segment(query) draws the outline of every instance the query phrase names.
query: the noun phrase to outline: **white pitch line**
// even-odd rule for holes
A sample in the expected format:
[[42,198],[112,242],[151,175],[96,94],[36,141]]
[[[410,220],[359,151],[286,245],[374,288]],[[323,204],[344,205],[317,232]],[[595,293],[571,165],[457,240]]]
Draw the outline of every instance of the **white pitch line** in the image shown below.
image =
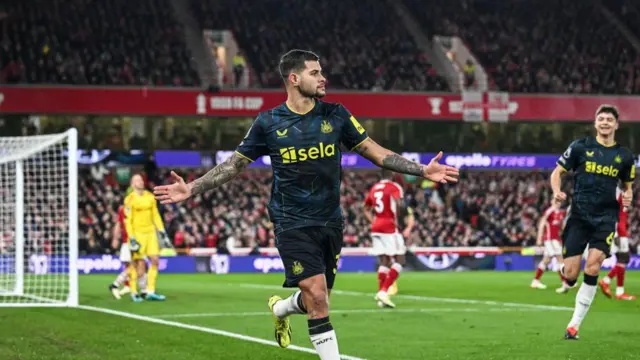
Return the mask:
[[[478,308],[409,308],[407,309],[357,309],[331,310],[331,314],[349,314],[372,313],[382,314],[405,313],[433,313],[468,312],[498,312],[523,311],[523,309],[505,308],[490,308],[486,309]],[[155,318],[188,318],[211,317],[242,317],[265,316],[272,316],[272,313],[268,312],[220,312],[216,313],[197,313],[169,314],[151,315]],[[537,309],[524,309],[524,311],[532,311]]]
[[[395,295],[394,298],[422,301],[449,303],[451,303],[485,305],[500,306],[521,308],[526,308],[559,311],[572,311],[575,309],[570,307],[549,305],[531,304],[523,303],[503,302],[486,300],[466,299],[447,298],[423,296],[411,295]],[[231,283],[231,285],[249,288],[276,290],[282,290],[282,287],[273,285],[268,285],[244,283],[237,284]],[[376,294],[370,293],[340,290],[332,290],[332,294],[346,295],[351,296],[365,296],[373,298]]]
[[[260,338],[239,334],[222,330],[194,325],[187,324],[179,322],[171,321],[119,311],[104,308],[82,305],[78,306],[78,308],[86,310],[114,315],[152,323],[175,327],[185,329],[192,330],[228,337],[240,340],[263,344],[263,345],[278,346],[276,342]],[[286,350],[293,350],[313,354],[317,354],[314,349],[307,348],[294,345],[290,345]],[[348,360],[365,360],[365,359],[347,355],[341,355],[341,359]]]

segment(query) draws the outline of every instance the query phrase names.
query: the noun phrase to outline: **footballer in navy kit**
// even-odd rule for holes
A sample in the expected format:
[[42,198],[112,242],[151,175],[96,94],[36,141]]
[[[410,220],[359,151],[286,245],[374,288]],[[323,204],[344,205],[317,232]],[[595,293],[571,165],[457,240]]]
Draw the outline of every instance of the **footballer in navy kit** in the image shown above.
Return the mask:
[[268,206],[270,218],[274,224],[276,236],[293,229],[317,226],[341,229],[343,225],[340,205],[341,161],[341,143],[348,149],[353,149],[367,139],[367,132],[350,113],[341,105],[316,100],[312,108],[304,114],[297,113],[284,104],[259,115],[244,139],[235,152],[251,162],[263,155],[270,155],[273,172],[272,193],[279,196],[272,196]]
[[603,262],[609,255],[616,228],[620,206],[617,199],[616,191],[620,183],[624,184],[623,202],[624,206],[630,206],[632,197],[632,186],[635,175],[635,166],[634,157],[630,150],[615,143],[615,132],[619,125],[619,112],[614,106],[602,105],[597,109],[595,123],[596,135],[574,141],[559,159],[556,167],[551,176],[551,185],[556,199],[562,201],[566,200],[566,194],[561,191],[561,175],[568,171],[574,172],[574,186],[571,209],[563,234],[563,252],[564,262],[562,270],[569,286],[575,285],[580,271],[583,253],[588,246],[588,254],[584,271],[584,280],[577,294],[575,311],[565,333],[566,339],[578,339],[578,329],[588,310],[595,295],[598,275]]
[[[215,167],[202,177],[188,184],[173,172],[174,184],[155,187],[154,192],[162,203],[174,203],[215,188],[233,179],[251,162],[263,155],[270,155],[273,172],[273,186],[268,211],[275,230],[277,247],[285,268],[285,287],[299,287],[298,291],[285,299],[273,295],[267,303],[274,316],[276,340],[282,348],[291,344],[291,330],[288,316],[294,314],[307,314],[309,335],[320,359],[340,359],[336,334],[329,319],[329,307],[328,298],[335,279],[343,238],[343,219],[340,207],[341,147],[358,153],[378,166],[397,172],[423,177],[439,183],[456,182],[459,175],[458,169],[437,163],[442,156],[441,152],[427,165],[418,164],[382,147],[369,138],[366,131],[344,106],[320,101],[325,94],[325,80],[317,54],[302,50],[291,50],[280,58],[279,70],[287,89],[287,102],[270,110],[260,113],[231,158]],[[390,302],[388,296],[378,301]]]

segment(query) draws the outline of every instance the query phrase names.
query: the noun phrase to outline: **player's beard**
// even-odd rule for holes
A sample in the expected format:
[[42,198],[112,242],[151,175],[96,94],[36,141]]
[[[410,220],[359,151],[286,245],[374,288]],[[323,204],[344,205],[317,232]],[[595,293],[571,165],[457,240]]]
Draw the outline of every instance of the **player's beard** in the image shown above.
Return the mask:
[[309,85],[305,87],[304,84],[300,84],[302,85],[298,86],[298,90],[303,97],[315,99],[317,98],[321,98],[325,96],[325,92],[319,92],[317,88],[310,89]]

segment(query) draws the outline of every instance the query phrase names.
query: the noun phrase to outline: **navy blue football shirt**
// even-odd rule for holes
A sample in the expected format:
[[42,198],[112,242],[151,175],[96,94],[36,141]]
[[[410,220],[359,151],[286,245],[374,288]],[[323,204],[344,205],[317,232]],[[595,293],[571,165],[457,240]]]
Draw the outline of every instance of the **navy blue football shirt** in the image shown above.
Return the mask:
[[574,188],[571,209],[571,215],[596,224],[603,222],[616,222],[619,214],[619,204],[616,197],[616,191],[619,181],[632,182],[635,178],[635,159],[630,150],[617,144],[608,147],[601,144],[594,137],[590,136],[573,142],[556,163],[566,170],[574,172]]
[[340,206],[341,162],[341,143],[348,149],[353,149],[366,140],[368,136],[365,130],[353,116],[341,105],[316,100],[315,107],[305,114],[295,113],[285,104],[259,114],[236,151],[240,155],[252,161],[263,155],[270,155],[273,172],[273,180],[271,197],[268,207],[270,217],[276,234],[292,229],[311,226],[323,226],[343,228],[344,222]]

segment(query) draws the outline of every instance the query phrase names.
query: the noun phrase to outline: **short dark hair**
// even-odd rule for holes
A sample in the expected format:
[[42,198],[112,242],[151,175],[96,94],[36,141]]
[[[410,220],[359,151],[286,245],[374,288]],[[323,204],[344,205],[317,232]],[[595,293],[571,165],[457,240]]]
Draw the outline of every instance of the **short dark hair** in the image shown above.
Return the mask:
[[605,104],[601,104],[598,108],[596,112],[596,117],[602,113],[609,113],[613,115],[617,122],[619,119],[619,112],[616,106]]
[[320,57],[315,53],[310,51],[297,49],[294,49],[289,51],[282,56],[280,60],[279,67],[279,71],[282,78],[286,83],[288,76],[291,72],[298,72],[304,69],[306,61],[319,61]]

